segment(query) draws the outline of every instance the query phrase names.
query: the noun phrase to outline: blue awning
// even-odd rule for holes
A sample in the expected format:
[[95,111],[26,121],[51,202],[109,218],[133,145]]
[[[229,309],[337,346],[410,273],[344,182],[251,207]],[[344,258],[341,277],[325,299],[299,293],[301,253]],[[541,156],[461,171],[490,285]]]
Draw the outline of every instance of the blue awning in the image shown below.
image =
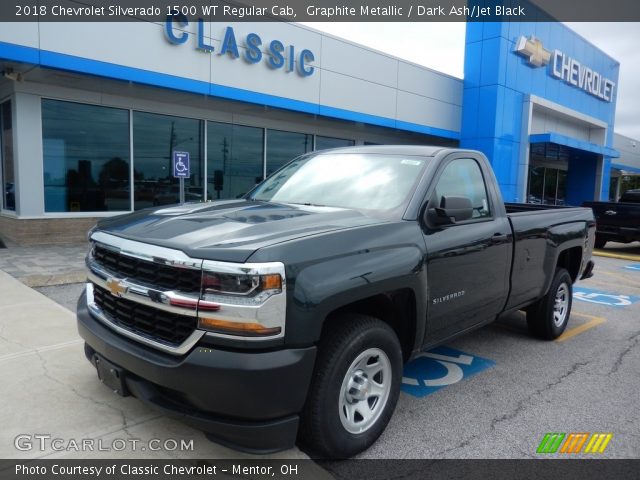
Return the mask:
[[636,173],[640,174],[640,168],[636,167],[634,167],[622,164],[612,163],[611,168],[622,170],[626,172],[632,173]]
[[617,150],[607,147],[566,136],[556,133],[545,133],[543,134],[530,134],[529,139],[530,143],[534,144],[541,143],[550,143],[590,152],[613,158],[619,158],[620,154]]

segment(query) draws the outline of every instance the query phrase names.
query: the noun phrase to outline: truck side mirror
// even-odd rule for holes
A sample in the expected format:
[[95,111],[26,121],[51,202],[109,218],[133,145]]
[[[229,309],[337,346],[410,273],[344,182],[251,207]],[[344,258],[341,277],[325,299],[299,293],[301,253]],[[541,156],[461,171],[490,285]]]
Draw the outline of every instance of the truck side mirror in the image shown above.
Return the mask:
[[440,203],[440,207],[430,208],[428,210],[429,219],[432,223],[440,225],[454,224],[458,222],[470,219],[473,215],[473,208],[471,200],[467,197],[455,196],[443,196]]

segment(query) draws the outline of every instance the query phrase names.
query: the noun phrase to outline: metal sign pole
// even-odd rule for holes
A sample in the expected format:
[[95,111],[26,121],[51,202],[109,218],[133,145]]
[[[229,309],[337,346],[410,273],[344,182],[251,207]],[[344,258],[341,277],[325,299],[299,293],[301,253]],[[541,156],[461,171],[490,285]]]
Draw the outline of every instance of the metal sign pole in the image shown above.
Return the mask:
[[185,202],[185,198],[184,181],[184,177],[180,177],[179,180],[179,200],[181,204],[184,204]]

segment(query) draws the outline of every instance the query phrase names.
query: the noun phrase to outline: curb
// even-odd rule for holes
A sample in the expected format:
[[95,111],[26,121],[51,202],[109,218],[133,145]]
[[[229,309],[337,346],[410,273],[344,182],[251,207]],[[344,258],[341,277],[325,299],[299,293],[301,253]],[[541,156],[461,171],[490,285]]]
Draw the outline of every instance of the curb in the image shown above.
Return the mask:
[[594,256],[598,256],[610,258],[620,259],[640,262],[640,255],[635,255],[621,254],[605,252],[601,250],[595,250],[594,248],[593,253]]

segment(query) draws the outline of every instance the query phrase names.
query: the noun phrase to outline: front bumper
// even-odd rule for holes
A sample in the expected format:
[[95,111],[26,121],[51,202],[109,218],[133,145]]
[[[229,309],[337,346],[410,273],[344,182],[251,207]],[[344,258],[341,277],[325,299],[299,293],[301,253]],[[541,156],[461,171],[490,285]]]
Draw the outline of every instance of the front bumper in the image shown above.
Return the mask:
[[219,442],[244,451],[265,453],[286,449],[294,445],[298,427],[298,414],[304,405],[314,366],[316,347],[260,352],[236,351],[196,346],[188,353],[179,357],[163,353],[121,336],[92,317],[87,308],[86,297],[83,293],[78,302],[77,317],[80,336],[85,340],[87,357],[94,363],[96,353],[125,370],[125,386],[135,396],[144,402],[203,431]]

